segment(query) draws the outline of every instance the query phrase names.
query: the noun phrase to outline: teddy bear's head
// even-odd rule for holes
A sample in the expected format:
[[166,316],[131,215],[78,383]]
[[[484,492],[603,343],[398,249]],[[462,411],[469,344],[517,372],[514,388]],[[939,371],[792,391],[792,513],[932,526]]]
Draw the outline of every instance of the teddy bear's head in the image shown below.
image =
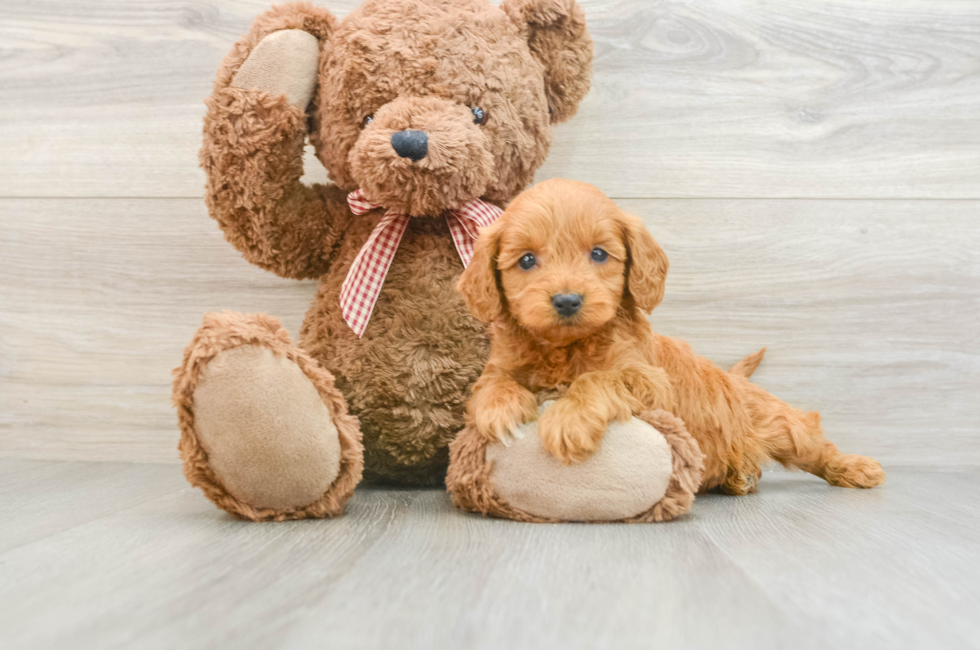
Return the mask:
[[499,8],[486,0],[368,0],[341,21],[331,21],[315,30],[321,42],[318,82],[309,133],[318,157],[336,184],[349,191],[360,188],[372,201],[411,215],[435,215],[479,196],[503,204],[527,185],[546,156],[550,143],[550,125],[572,117],[589,86],[592,46],[581,9],[574,0],[505,0]]

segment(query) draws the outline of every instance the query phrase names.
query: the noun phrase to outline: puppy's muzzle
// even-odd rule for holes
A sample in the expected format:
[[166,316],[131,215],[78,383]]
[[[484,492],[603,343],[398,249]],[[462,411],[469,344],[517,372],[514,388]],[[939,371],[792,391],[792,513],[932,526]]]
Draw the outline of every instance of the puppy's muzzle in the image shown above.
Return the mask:
[[564,318],[570,317],[576,314],[580,309],[583,302],[583,298],[581,294],[565,293],[554,295],[551,300],[553,306],[559,315]]

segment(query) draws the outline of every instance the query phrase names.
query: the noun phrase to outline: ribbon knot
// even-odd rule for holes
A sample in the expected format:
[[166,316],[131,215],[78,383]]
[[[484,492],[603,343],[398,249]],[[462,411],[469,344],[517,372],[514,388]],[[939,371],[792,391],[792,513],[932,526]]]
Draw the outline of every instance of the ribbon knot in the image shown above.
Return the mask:
[[[411,218],[390,208],[385,213],[353,261],[340,292],[340,303],[344,320],[358,337],[362,337],[381,291],[386,275]],[[503,212],[499,207],[475,198],[455,210],[447,210],[444,214],[457,251],[465,267],[470,263],[479,228],[491,225]],[[361,215],[383,206],[367,200],[362,189],[349,193],[347,198],[351,211],[356,215]]]

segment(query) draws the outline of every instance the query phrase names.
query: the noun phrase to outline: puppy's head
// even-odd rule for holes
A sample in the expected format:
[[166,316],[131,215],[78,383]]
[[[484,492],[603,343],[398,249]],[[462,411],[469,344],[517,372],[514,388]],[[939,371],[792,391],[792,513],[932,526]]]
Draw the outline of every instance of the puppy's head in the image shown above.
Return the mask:
[[632,312],[637,308],[649,314],[662,299],[668,264],[666,255],[637,217],[625,213],[596,188],[585,183],[556,179],[539,183],[516,198],[496,223],[481,232],[471,262],[457,285],[474,317],[489,323],[508,313],[530,332],[557,343],[567,343],[595,332],[614,318],[621,305]]

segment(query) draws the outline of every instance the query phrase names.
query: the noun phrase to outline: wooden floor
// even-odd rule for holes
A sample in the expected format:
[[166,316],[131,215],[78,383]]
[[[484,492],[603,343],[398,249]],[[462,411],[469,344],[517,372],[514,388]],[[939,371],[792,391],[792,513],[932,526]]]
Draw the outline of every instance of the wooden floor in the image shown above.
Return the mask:
[[0,645],[4,648],[346,648],[350,647],[450,649],[477,648],[976,648],[980,642],[980,468],[950,472],[891,469],[887,486],[871,491],[836,490],[805,474],[767,473],[756,495],[740,498],[711,495],[697,499],[691,514],[674,523],[646,525],[533,525],[487,519],[453,510],[443,490],[359,490],[349,505],[348,515],[337,520],[263,524],[240,522],[215,509],[199,492],[188,488],[175,465],[0,460]]

